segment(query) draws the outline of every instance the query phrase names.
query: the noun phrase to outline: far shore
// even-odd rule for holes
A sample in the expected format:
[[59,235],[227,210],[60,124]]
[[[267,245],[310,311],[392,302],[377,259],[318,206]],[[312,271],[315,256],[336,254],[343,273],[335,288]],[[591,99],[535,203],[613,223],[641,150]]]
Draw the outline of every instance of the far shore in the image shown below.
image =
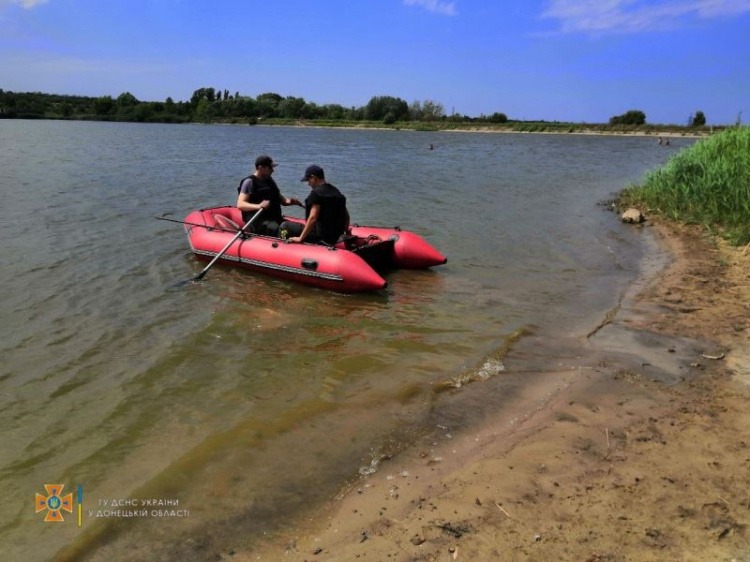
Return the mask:
[[[538,134],[571,135],[614,136],[645,137],[651,137],[655,139],[659,137],[670,138],[704,138],[716,133],[708,131],[704,132],[690,131],[651,130],[645,131],[641,130],[627,131],[587,129],[573,130],[548,130],[532,131],[514,130],[510,128],[506,128],[479,126],[448,128],[440,128],[425,130],[411,128],[393,127],[349,126],[327,125],[301,122],[276,124],[259,122],[256,126],[263,127],[290,127],[357,130],[396,131],[422,133],[478,133],[501,134]],[[213,123],[224,125],[247,125],[240,123]]]
[[175,122],[145,121],[79,118],[41,117],[37,120],[74,121],[120,123],[215,125],[230,126],[285,127],[357,130],[404,131],[429,134],[447,132],[503,134],[540,134],[614,136],[681,138],[704,138],[720,132],[728,127],[723,125],[706,127],[698,129],[669,125],[643,125],[630,129],[620,129],[601,124],[586,124],[535,122],[512,122],[504,125],[478,124],[415,123],[409,122],[387,125],[376,122],[347,122],[340,124],[333,122],[321,122],[287,119],[260,119],[251,124],[245,119],[220,120],[204,122],[196,121]]
[[522,134],[544,134],[567,135],[580,135],[613,136],[657,137],[683,138],[701,138],[709,136],[711,133],[695,133],[673,132],[667,131],[661,132],[639,131],[607,131],[585,130],[567,132],[559,131],[538,131],[540,132],[528,131],[498,130],[475,128],[470,129],[456,129],[446,130],[443,132],[468,132],[489,133]]

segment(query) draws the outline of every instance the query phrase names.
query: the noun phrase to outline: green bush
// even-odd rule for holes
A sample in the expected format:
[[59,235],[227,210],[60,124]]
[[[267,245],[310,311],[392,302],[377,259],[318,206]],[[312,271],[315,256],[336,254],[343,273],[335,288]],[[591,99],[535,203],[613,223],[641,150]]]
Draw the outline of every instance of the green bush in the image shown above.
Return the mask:
[[609,123],[612,125],[643,125],[646,121],[646,116],[644,112],[639,110],[629,110],[624,114],[617,116],[610,117]]
[[698,110],[692,118],[690,122],[690,126],[698,127],[705,126],[706,122],[706,118],[704,113],[702,111]]

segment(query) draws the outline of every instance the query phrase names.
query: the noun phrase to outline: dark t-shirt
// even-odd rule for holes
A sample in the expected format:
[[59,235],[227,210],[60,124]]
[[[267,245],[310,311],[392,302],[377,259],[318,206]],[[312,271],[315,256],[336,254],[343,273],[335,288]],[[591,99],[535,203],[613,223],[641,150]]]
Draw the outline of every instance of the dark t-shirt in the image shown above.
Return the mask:
[[347,210],[345,196],[333,185],[325,183],[312,190],[306,201],[306,216],[308,216],[313,205],[321,205],[315,229],[315,235],[329,244],[334,244],[345,231]]
[[[260,215],[259,220],[263,223],[270,221],[275,221],[279,223],[283,220],[281,206],[281,196],[280,191],[276,183],[272,177],[260,178],[252,175],[242,180],[239,188],[240,192],[249,195],[249,203],[258,204],[265,200],[269,200],[271,205]],[[243,220],[245,223],[256,213],[252,211],[243,211]]]

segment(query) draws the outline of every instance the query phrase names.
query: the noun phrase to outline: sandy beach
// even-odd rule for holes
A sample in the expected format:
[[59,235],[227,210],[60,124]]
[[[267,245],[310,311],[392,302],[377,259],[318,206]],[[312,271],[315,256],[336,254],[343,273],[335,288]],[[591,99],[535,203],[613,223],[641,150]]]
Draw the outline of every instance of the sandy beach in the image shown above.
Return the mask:
[[[345,129],[383,131],[392,131],[396,130],[405,132],[428,133],[478,133],[501,134],[518,134],[565,135],[651,137],[656,141],[660,138],[667,139],[685,138],[692,139],[706,138],[714,133],[712,129],[708,131],[694,131],[687,129],[677,131],[675,130],[656,128],[652,130],[634,130],[630,131],[602,130],[584,127],[570,130],[537,130],[533,131],[515,130],[511,127],[496,127],[484,125],[464,125],[453,128],[439,128],[429,131],[394,126],[374,127],[366,125],[358,126],[349,125],[341,126],[322,125],[301,120],[294,123],[271,124],[260,122],[253,126],[262,127],[276,127],[283,126],[292,127],[330,129]],[[246,126],[245,124],[233,123],[214,123],[219,125]]]
[[[399,455],[383,461],[376,473],[357,479],[327,504],[251,550],[224,553],[233,560],[347,561],[536,560],[614,561],[637,560],[750,560],[750,346],[747,327],[750,316],[750,250],[716,243],[698,228],[646,223],[656,242],[649,267],[609,313],[586,334],[572,334],[547,365],[539,365],[534,382],[477,427],[460,434],[443,425]],[[456,390],[447,406],[459,414],[490,381]],[[509,373],[523,362],[524,350],[536,345],[533,335],[519,339],[504,361]]]

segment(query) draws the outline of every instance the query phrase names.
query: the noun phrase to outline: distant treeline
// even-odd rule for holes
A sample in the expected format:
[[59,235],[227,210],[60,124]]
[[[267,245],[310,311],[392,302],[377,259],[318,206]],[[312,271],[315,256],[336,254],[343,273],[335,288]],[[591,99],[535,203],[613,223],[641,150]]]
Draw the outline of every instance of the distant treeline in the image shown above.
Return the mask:
[[375,96],[363,107],[347,107],[337,104],[319,105],[300,97],[284,96],[274,93],[264,93],[254,98],[211,88],[201,88],[194,91],[189,102],[176,101],[169,97],[163,102],[141,101],[128,91],[115,98],[109,96],[91,97],[36,93],[19,93],[0,90],[0,118],[44,119],[71,119],[176,123],[193,122],[245,122],[253,124],[270,119],[345,121],[380,121],[387,125],[403,121],[429,122],[434,121],[482,121],[492,123],[503,123],[509,121],[505,114],[498,112],[488,116],[471,117],[458,114],[447,116],[442,105],[431,100],[408,102],[393,96]]
[[176,101],[169,97],[163,102],[141,101],[128,91],[114,98],[110,96],[92,97],[37,93],[23,93],[0,90],[0,118],[19,119],[62,119],[141,122],[180,123],[227,123],[285,125],[309,124],[335,127],[340,126],[397,128],[422,130],[475,129],[523,132],[646,132],[671,131],[691,134],[708,132],[703,112],[698,111],[688,119],[687,126],[646,124],[646,114],[639,110],[631,110],[622,115],[613,116],[608,123],[597,124],[550,121],[513,121],[502,111],[476,117],[454,113],[447,115],[442,104],[431,100],[415,101],[410,104],[401,98],[390,96],[375,96],[363,107],[347,107],[337,104],[319,105],[300,97],[282,96],[276,93],[262,93],[255,98],[212,88],[201,88],[194,91],[189,101]]

